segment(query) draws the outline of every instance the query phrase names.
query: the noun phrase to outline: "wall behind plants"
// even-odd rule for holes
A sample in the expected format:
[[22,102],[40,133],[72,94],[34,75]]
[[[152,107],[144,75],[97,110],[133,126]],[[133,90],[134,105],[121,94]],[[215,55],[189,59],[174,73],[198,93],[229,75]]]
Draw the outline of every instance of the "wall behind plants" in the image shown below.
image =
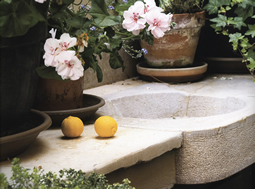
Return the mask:
[[[123,49],[119,51],[124,61],[124,64],[125,68],[124,73],[121,68],[115,70],[111,68],[108,62],[109,58],[109,55],[105,54],[102,55],[103,59],[99,60],[99,64],[103,72],[103,81],[99,83],[98,83],[97,79],[96,74],[93,69],[90,68],[85,71],[84,78],[84,84],[83,89],[87,89],[103,85],[108,84],[119,81],[129,78],[137,76],[136,65],[139,61],[142,61],[142,59],[132,59]],[[87,3],[87,0],[82,0],[83,5]],[[75,2],[79,4],[81,0],[77,0]],[[76,7],[73,8],[76,9]]]
[[93,69],[90,68],[85,71],[84,78],[84,89],[87,89],[103,85],[108,84],[119,81],[129,78],[137,76],[136,65],[139,61],[142,61],[142,59],[132,59],[127,53],[126,54],[122,48],[120,52],[120,53],[124,62],[124,64],[125,68],[124,73],[121,68],[117,69],[116,70],[111,68],[108,62],[109,58],[109,54],[103,54],[101,60],[99,60],[99,64],[103,72],[103,81],[99,83],[98,83],[97,79],[96,74]]

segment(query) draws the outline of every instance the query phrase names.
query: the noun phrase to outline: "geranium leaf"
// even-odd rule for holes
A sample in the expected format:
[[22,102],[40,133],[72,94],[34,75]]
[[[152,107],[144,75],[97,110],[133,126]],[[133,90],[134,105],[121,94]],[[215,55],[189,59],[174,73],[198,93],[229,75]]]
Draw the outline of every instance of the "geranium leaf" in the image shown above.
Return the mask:
[[0,1],[0,11],[1,9],[0,18],[0,36],[5,37],[12,37],[21,36],[27,33],[27,31],[37,23],[40,21],[45,21],[45,19],[37,9],[34,4],[34,2],[26,1],[14,1],[10,3],[8,3],[5,1]]
[[123,61],[121,57],[118,52],[119,51],[113,51],[115,52],[111,53],[109,62],[112,69],[117,69],[121,67],[122,67],[122,71],[124,71],[125,67],[123,64]]
[[116,25],[121,23],[121,17],[119,16],[114,16],[109,14],[107,10],[106,4],[104,0],[93,0],[92,2],[92,6],[89,12],[95,19],[94,20],[96,24],[100,27],[104,27]]
[[42,66],[37,68],[36,67],[36,71],[40,77],[48,79],[56,79],[62,81],[63,81],[63,80],[60,75],[58,75],[54,67],[50,67]]

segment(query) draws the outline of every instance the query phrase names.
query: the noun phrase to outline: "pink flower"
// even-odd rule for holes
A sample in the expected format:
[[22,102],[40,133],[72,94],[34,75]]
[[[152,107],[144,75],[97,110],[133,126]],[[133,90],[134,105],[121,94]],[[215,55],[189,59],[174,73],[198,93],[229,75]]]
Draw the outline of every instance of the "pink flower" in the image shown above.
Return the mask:
[[161,8],[156,6],[156,4],[154,0],[144,0],[145,4],[145,11],[144,9],[145,14],[151,11],[156,11],[161,12],[164,10]]
[[74,51],[68,50],[70,51],[63,51],[57,58],[58,64],[56,67],[56,69],[57,73],[61,76],[63,80],[66,79],[76,80],[83,76],[83,73],[84,69],[80,60],[75,55],[75,51]]
[[55,67],[57,64],[57,60],[56,62],[55,57],[59,54],[58,50],[59,46],[59,40],[52,38],[48,38],[50,39],[47,39],[44,45],[44,49],[45,53],[43,57],[45,59],[44,64],[45,62],[45,66],[50,66]]
[[134,35],[138,35],[140,31],[140,30],[145,28],[146,19],[144,17],[144,3],[140,1],[136,1],[134,5],[130,6],[128,10],[126,11],[124,11],[123,18],[124,16],[124,20],[122,24],[123,28],[127,29],[127,30],[132,32]]
[[56,67],[57,65],[56,57],[63,51],[67,51],[68,49],[76,45],[77,40],[75,37],[71,38],[69,34],[66,33],[62,34],[59,40],[54,38],[55,36],[54,31],[53,34],[51,29],[50,33],[52,34],[52,38],[47,39],[44,45],[44,47],[45,53],[43,57],[45,60],[45,65],[48,66]]
[[60,41],[59,45],[62,51],[64,51],[76,45],[77,41],[77,38],[73,37],[72,39],[68,33],[63,33],[60,37]]
[[172,17],[172,15],[171,14],[167,14],[161,13],[157,11],[150,11],[150,12],[146,14],[146,18],[148,25],[149,23],[148,31],[152,30],[151,31],[151,32],[155,38],[159,38],[164,36],[164,32],[170,30],[170,24]]

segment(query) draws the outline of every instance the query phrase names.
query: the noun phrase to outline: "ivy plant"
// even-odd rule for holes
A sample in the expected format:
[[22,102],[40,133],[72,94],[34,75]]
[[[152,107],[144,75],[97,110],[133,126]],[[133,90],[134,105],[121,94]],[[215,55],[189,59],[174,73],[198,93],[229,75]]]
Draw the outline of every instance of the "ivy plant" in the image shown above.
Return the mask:
[[[251,74],[253,75],[255,68],[255,8],[255,1],[251,0],[210,0],[203,8],[211,15],[215,15],[210,21],[214,24],[210,25],[213,27],[216,33],[225,35],[229,37],[229,42],[232,44],[233,50],[238,52],[243,56],[243,61],[246,65]],[[228,14],[231,12],[233,14]]]
[[9,182],[3,172],[0,175],[0,189],[22,189],[26,188],[33,189],[45,189],[49,188],[56,189],[68,189],[66,188],[75,189],[136,189],[130,186],[131,182],[127,179],[123,179],[123,183],[119,183],[109,184],[104,174],[100,174],[92,173],[88,176],[81,170],[77,171],[73,169],[66,169],[60,170],[58,174],[50,172],[44,174],[44,170],[41,167],[32,169],[32,172],[25,168],[20,166],[19,158],[14,158],[12,162],[12,175]]

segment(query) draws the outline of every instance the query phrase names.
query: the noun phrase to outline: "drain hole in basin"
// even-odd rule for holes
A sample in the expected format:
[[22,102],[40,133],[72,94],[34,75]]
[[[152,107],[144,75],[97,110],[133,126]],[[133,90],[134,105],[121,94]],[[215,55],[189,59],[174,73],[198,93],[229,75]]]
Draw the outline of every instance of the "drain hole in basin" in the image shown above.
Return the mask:
[[[146,94],[123,97],[118,99],[113,100],[105,107],[110,114],[122,117],[140,118],[149,119],[163,118],[182,117],[201,117],[217,115],[224,114],[236,111],[241,109],[245,107],[245,102],[233,97],[224,98],[220,98],[201,96],[186,96],[180,93],[154,93],[150,94]],[[112,106],[108,109],[107,106]]]

